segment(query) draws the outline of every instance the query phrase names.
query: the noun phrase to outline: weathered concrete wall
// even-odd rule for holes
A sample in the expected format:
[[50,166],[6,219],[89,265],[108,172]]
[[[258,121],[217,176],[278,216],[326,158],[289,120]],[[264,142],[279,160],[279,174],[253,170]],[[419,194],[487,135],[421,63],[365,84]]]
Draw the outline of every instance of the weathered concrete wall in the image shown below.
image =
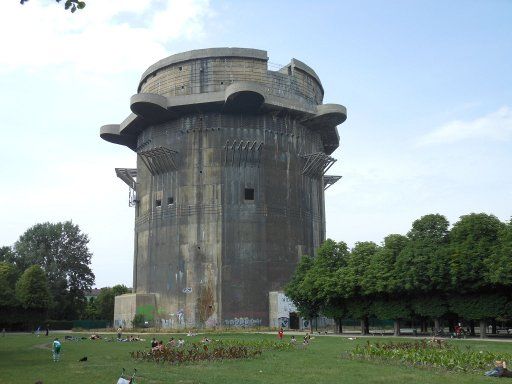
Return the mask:
[[336,126],[346,118],[344,106],[322,105],[323,89],[318,77],[310,67],[295,59],[278,71],[268,71],[266,52],[235,48],[222,48],[186,52],[162,60],[144,72],[137,95],[132,96],[132,114],[120,126],[109,125],[102,128],[101,135],[105,140],[128,146],[137,152],[134,287],[139,294],[155,293],[158,316],[162,323],[182,327],[200,325],[214,326],[240,324],[239,318],[252,325],[269,325],[269,291],[281,290],[289,279],[302,255],[312,255],[325,237],[324,196],[323,171],[333,160],[327,156],[339,145]]
[[114,327],[132,328],[132,321],[137,313],[143,314],[147,320],[151,321],[153,326],[157,311],[156,302],[156,298],[154,294],[145,294],[137,293],[135,294],[126,294],[115,297],[114,320]]

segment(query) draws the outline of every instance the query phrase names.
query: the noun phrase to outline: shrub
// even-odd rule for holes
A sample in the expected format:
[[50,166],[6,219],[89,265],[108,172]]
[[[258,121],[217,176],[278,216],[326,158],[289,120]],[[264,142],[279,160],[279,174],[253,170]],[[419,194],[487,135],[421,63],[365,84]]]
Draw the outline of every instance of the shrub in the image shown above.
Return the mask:
[[440,340],[431,341],[421,340],[422,341],[394,343],[393,342],[385,343],[378,343],[372,344],[368,341],[365,345],[358,345],[349,353],[349,357],[356,359],[389,361],[393,361],[402,363],[417,367],[430,367],[462,372],[481,372],[488,369],[493,366],[494,361],[501,360],[512,361],[512,354],[495,353],[487,351],[473,351],[469,345],[465,349],[461,349],[456,346]]
[[137,360],[144,361],[151,361],[159,363],[165,363],[177,364],[202,361],[207,361],[231,359],[239,359],[255,357],[261,355],[263,350],[284,350],[293,348],[293,346],[287,343],[266,340],[250,341],[241,342],[243,341],[226,339],[227,340],[216,340],[206,344],[193,343],[188,346],[179,348],[177,347],[165,347],[161,350],[151,351],[136,351],[130,353],[131,357]]

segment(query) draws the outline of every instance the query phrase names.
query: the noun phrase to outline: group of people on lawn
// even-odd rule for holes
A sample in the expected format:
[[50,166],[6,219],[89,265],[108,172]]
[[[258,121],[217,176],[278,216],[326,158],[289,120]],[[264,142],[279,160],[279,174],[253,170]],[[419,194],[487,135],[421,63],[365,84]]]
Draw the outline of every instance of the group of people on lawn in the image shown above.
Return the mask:
[[[162,351],[165,347],[170,348],[182,348],[185,344],[184,339],[180,337],[176,341],[173,336],[170,338],[168,343],[164,346],[163,340],[157,341],[154,336],[151,342],[151,352]],[[512,377],[512,371],[508,371],[506,362],[502,360],[495,361],[495,367],[489,371],[485,372],[485,376],[498,377]],[[52,356],[54,362],[59,362],[62,345],[59,338],[55,338],[52,344]],[[303,346],[309,345],[311,338],[310,334],[307,332],[303,339]],[[281,341],[284,336],[284,331],[281,327],[278,332],[278,337]],[[297,342],[296,337],[292,335],[289,343],[296,346]],[[120,327],[117,331],[118,340],[122,340],[122,330]],[[204,344],[208,344],[211,340],[204,336],[201,341]],[[99,335],[93,334],[92,339],[102,338]],[[190,330],[187,336],[192,336]],[[137,338],[137,340],[143,340],[138,338]]]
[[180,348],[184,346],[185,342],[181,337],[176,340],[172,336],[169,340],[168,343],[164,346],[163,340],[157,341],[155,337],[154,336],[151,342],[151,351],[162,351],[165,347],[169,348],[173,348],[175,347]]

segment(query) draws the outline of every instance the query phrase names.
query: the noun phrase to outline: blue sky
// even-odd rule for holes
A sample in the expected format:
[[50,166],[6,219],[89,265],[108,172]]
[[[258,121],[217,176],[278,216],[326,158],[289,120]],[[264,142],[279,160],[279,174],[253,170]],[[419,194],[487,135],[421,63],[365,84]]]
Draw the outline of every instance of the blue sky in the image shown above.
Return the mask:
[[89,235],[97,286],[132,283],[133,232],[133,209],[127,206],[128,190],[115,176],[114,167],[134,167],[136,158],[130,150],[100,140],[99,126],[122,121],[129,112],[129,98],[135,92],[141,73],[152,63],[171,54],[196,48],[232,46],[266,49],[272,63],[286,64],[293,56],[307,63],[319,74],[325,89],[325,101],[346,105],[349,119],[339,127],[341,145],[334,155],[338,160],[328,173],[344,177],[326,192],[327,236],[349,244],[369,240],[379,243],[388,233],[407,233],[413,220],[429,213],[442,213],[453,223],[462,215],[472,212],[489,212],[506,221],[512,214],[512,1],[260,1],[88,0],[86,9],[71,15],[51,0],[31,0],[22,7],[17,0],[3,0],[0,5],[0,33],[3,52],[0,56],[0,117],[3,148],[0,153],[1,205],[0,245],[12,245],[24,231],[37,222],[72,220]]

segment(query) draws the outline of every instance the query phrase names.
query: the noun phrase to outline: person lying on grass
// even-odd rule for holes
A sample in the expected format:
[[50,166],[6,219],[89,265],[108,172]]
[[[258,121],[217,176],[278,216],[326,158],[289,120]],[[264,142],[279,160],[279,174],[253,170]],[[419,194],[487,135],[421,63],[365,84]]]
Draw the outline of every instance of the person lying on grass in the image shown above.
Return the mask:
[[492,370],[485,372],[484,376],[497,377],[512,377],[512,372],[507,369],[507,366],[505,361],[499,360],[495,362],[495,366]]

